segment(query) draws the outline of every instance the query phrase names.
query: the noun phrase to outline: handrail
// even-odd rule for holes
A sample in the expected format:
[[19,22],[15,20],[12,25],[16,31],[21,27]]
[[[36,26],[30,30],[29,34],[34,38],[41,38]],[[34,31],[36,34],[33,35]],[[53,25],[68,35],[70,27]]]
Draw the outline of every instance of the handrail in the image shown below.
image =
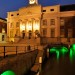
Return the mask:
[[[6,53],[10,53],[10,55],[14,55],[12,54],[11,53],[11,52],[15,52],[15,56],[16,55],[20,53],[22,53],[20,52],[24,53],[32,51],[38,49],[38,46],[30,46],[30,50],[28,50],[28,46],[1,46],[0,47],[3,47],[4,48],[2,52],[0,52],[0,54],[2,54],[4,58],[6,57]],[[10,51],[12,50],[6,51],[6,47],[11,48],[11,47],[15,47],[15,50],[13,51],[14,50]],[[23,50],[19,50],[19,48],[17,47],[24,47]],[[24,52],[22,52],[22,51],[23,51]]]

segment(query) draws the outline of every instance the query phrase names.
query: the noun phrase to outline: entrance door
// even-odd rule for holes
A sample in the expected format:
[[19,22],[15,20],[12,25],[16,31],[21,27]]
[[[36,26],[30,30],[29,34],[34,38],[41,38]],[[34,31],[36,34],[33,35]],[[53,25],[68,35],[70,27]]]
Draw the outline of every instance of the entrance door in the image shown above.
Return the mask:
[[32,35],[32,31],[30,29],[29,31],[29,39],[31,39]]
[[25,31],[23,29],[22,34],[23,40],[25,37]]
[[4,35],[2,35],[2,41],[4,41]]

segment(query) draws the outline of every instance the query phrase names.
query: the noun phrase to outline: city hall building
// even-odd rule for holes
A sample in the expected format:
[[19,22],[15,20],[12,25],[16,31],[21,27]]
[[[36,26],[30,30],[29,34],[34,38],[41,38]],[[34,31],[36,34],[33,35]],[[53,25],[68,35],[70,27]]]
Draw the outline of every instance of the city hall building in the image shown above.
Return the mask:
[[[51,39],[55,39],[55,37],[58,42],[59,38],[63,41],[61,42],[65,41],[64,42],[71,38],[72,38],[71,40],[75,38],[75,7],[74,9],[75,5],[74,4],[72,5],[66,5],[62,6],[60,5],[46,6],[44,7],[38,4],[38,0],[29,0],[29,5],[21,8],[18,9],[20,10],[9,12],[7,14],[7,37],[8,35],[10,42],[11,40],[14,41],[15,37],[21,37],[26,38],[24,37],[28,38],[26,37],[30,38],[28,37],[33,38],[43,38],[41,39],[45,38],[47,40],[46,42],[53,41],[55,41]],[[48,40],[49,38],[49,41]]]

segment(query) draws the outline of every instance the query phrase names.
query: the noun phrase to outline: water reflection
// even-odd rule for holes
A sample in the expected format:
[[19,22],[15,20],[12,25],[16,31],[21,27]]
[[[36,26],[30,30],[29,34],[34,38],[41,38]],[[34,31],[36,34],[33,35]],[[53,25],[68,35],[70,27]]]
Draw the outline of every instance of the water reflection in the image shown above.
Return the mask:
[[56,53],[56,57],[58,61],[61,54],[63,57],[64,57],[67,52],[68,54],[68,49],[66,47],[62,46],[57,46],[59,47],[54,47],[50,49],[50,53]]

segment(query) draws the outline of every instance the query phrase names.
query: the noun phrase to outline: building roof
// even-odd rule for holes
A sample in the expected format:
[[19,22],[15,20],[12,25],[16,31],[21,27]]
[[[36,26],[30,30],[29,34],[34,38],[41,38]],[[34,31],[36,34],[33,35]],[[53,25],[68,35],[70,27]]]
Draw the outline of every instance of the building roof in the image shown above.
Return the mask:
[[60,6],[60,11],[74,11],[75,9],[75,4],[70,4],[72,5],[64,5]]
[[1,20],[8,21],[5,19],[0,17]]

